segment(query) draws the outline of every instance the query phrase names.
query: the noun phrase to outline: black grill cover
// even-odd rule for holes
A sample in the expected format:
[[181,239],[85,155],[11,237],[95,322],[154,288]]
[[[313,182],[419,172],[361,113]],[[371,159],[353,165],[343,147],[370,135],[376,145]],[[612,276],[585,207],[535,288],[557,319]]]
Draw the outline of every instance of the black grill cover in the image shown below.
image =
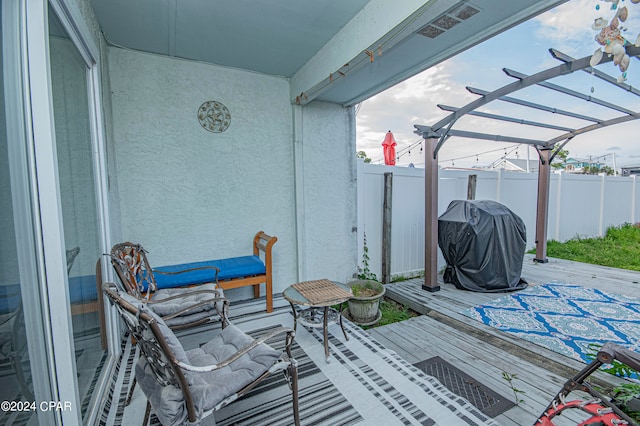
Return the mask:
[[457,288],[481,292],[496,292],[518,290],[525,288],[527,284],[521,277],[521,273],[526,243],[526,228],[522,219],[505,206],[495,201],[483,200],[468,201],[454,199],[438,220],[438,244],[448,265],[443,276],[445,282],[454,284]]

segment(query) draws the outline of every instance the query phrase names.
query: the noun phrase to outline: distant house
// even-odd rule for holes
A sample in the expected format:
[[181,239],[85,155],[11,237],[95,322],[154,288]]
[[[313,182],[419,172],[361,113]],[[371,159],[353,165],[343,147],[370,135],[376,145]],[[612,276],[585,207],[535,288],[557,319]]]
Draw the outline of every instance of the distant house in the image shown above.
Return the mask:
[[629,166],[627,167],[622,167],[621,170],[621,176],[629,176],[640,175],[640,166]]
[[[512,171],[526,172],[530,172],[534,173],[538,172],[538,160],[532,160],[513,158],[503,158],[491,164],[491,169],[502,169]],[[529,166],[527,169],[527,161]]]
[[571,173],[578,173],[582,172],[583,169],[589,165],[589,163],[584,161],[572,158],[569,158],[564,162],[563,167],[564,165],[564,170]]
[[584,160],[572,158],[568,158],[563,164],[565,171],[569,173],[583,173],[585,168],[590,167],[595,167],[599,169],[604,165],[598,162],[592,162],[588,160]]

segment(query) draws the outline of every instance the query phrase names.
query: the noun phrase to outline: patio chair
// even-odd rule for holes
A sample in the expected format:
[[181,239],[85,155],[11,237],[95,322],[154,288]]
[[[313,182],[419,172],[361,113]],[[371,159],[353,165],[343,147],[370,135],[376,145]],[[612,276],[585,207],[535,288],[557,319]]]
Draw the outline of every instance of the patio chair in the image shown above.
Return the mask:
[[68,273],[69,274],[76,258],[78,255],[80,251],[80,247],[74,247],[74,248],[66,250],[67,274]]
[[[114,283],[104,283],[103,290],[106,296],[117,308],[125,323],[140,347],[142,355],[135,368],[135,376],[148,401],[143,424],[147,424],[151,407],[163,425],[198,424],[201,420],[234,401],[256,386],[261,380],[278,371],[283,371],[292,392],[294,423],[299,426],[297,363],[291,354],[291,346],[295,334],[291,328],[279,327],[255,340],[231,324],[203,346],[186,351],[171,329],[144,302],[118,290]],[[285,352],[278,351],[269,346],[266,341],[280,334],[285,334]]]
[[[212,270],[213,283],[199,285],[197,288],[176,288],[158,289],[154,275],[155,271],[151,268],[146,255],[146,250],[139,244],[126,242],[113,245],[110,255],[111,262],[126,292],[140,301],[145,301],[148,307],[157,315],[173,330],[181,330],[215,322],[219,320],[223,329],[227,326],[228,309],[229,303],[224,297],[223,290],[217,286],[217,275],[219,271],[217,267],[201,267],[166,273],[172,275],[190,272],[194,270]],[[129,405],[137,383],[135,377],[125,404]],[[99,260],[96,267],[100,266]],[[97,277],[102,275],[98,272]],[[103,338],[103,348],[105,343]]]
[[33,401],[34,397],[32,391],[31,381],[28,366],[26,372],[22,365],[28,365],[29,361],[29,357],[26,338],[26,333],[24,315],[21,301],[14,312],[6,314],[0,315],[0,361],[8,361],[15,374],[15,378],[18,384],[22,400],[27,401]]
[[[193,268],[170,273],[155,271],[151,268],[146,255],[146,250],[139,244],[127,242],[114,245],[110,254],[111,262],[126,292],[141,301],[145,301],[152,310],[161,317],[170,328],[177,330],[199,326],[220,319],[223,329],[227,324],[228,302],[224,297],[223,291],[217,283],[218,268],[210,266],[206,267]],[[158,289],[155,279],[154,274],[158,273],[174,275],[205,269],[211,270],[212,282],[192,287]]]

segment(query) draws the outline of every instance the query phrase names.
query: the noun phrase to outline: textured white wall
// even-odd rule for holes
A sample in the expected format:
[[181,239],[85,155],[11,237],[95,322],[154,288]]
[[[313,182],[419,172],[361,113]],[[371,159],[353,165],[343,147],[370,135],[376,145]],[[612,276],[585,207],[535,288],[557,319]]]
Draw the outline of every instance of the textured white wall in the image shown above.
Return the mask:
[[[204,64],[114,48],[110,48],[108,61],[113,113],[113,139],[121,216],[122,240],[141,242],[149,252],[150,261],[155,265],[251,254],[251,242],[255,232],[262,230],[279,238],[274,248],[274,292],[279,292],[297,280],[292,107],[289,100],[289,83],[284,79]],[[355,269],[355,238],[350,230],[355,224],[355,163],[351,164],[355,150],[354,126],[348,109],[333,105],[320,104],[305,107],[305,193],[308,199],[305,222],[308,232],[305,253],[319,262],[323,276],[343,279]],[[225,133],[212,133],[203,129],[197,121],[197,111],[202,102],[216,100],[225,104],[231,113],[231,125]],[[249,297],[249,288],[229,295],[233,299]]]
[[339,105],[319,102],[312,102],[303,108],[304,163],[303,167],[304,181],[304,207],[305,245],[304,249],[306,270],[305,279],[327,278],[344,282],[352,279],[357,267],[357,200],[355,138],[355,128],[352,108],[346,109]]

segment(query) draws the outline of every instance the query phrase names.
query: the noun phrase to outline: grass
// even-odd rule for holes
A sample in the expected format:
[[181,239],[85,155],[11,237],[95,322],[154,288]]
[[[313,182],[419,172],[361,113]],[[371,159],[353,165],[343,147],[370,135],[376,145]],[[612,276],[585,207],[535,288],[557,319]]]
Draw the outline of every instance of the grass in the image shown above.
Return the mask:
[[[604,237],[596,238],[574,238],[563,243],[553,240],[547,242],[547,256],[586,263],[612,267],[631,270],[640,271],[640,224],[626,224],[621,226],[609,228]],[[530,253],[536,253],[534,248]]]
[[[378,323],[370,326],[364,326],[358,325],[363,329],[368,329],[390,324],[406,320],[420,315],[420,314],[401,304],[396,302],[388,298],[384,297],[380,302],[379,309],[382,313],[382,317]],[[339,306],[332,306],[338,310]]]
[[382,313],[382,317],[380,321],[377,325],[380,326],[406,320],[419,315],[418,313],[412,310],[407,307],[396,302],[390,299],[384,298],[380,304],[380,309]]
[[406,320],[420,315],[418,313],[412,310],[407,307],[387,298],[383,298],[380,302],[380,306],[379,308],[382,313],[382,318],[377,324],[370,326],[364,326],[361,328],[366,329],[386,325]]

